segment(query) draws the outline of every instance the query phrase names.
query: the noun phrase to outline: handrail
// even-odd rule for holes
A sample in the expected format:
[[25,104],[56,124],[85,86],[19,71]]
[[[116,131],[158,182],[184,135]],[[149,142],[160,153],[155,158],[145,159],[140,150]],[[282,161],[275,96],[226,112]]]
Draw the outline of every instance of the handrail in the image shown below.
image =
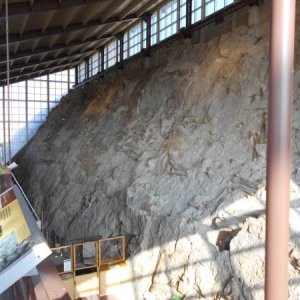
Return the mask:
[[[118,236],[101,239],[93,240],[87,239],[83,242],[71,244],[53,248],[51,249],[53,253],[52,255],[60,256],[60,254],[63,258],[58,264],[53,263],[59,275],[64,275],[68,274],[72,276],[74,285],[73,293],[76,295],[76,277],[80,271],[86,270],[88,273],[92,273],[96,272],[98,277],[99,283],[99,296],[100,294],[100,280],[101,266],[120,263],[125,261],[126,257],[125,252],[125,236]],[[121,240],[121,257],[113,257],[112,259],[102,260],[102,251],[101,247],[103,243],[117,240]],[[95,263],[85,265],[81,267],[80,261],[78,265],[77,260],[78,248],[88,244],[94,244],[95,256],[91,258],[95,259]],[[67,256],[64,256],[65,253],[63,253],[67,248],[70,251]],[[65,269],[65,262],[70,263],[70,265],[67,265],[68,269]],[[53,258],[51,262],[54,262]]]
[[41,224],[41,223],[40,219],[32,205],[29,200],[21,186],[17,180],[14,174],[12,173],[11,172],[12,178],[13,178],[15,183],[21,192],[25,199],[36,220],[37,222],[37,223]]

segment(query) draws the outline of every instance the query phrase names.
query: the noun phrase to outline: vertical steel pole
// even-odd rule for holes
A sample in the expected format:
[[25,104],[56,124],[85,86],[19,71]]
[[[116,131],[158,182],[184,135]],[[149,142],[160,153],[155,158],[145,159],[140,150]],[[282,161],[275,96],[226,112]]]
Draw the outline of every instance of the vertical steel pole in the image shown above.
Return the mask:
[[79,66],[80,65],[75,66],[75,85],[78,85],[79,81],[79,79],[78,72],[79,74],[78,70]]
[[90,77],[90,69],[89,58],[86,58],[85,61],[86,78],[84,79],[89,79]]
[[160,41],[160,8],[157,12],[157,43],[161,42]]
[[149,13],[146,18],[146,48],[149,52],[151,45],[151,14]]
[[117,57],[119,62],[123,62],[124,58],[124,35],[125,34],[121,33],[117,35],[117,38],[119,42],[119,49],[117,46],[118,52],[116,53],[118,53]]
[[48,73],[47,78],[47,115],[49,115],[50,111],[50,78]]
[[147,13],[143,15],[143,24],[146,25],[146,39],[145,48],[143,44],[143,47],[144,51],[145,55],[150,56],[151,38],[151,14],[149,13]]
[[30,142],[29,141],[29,128],[28,111],[28,82],[26,79],[25,84],[25,109],[26,125],[26,143]]
[[9,42],[9,29],[8,10],[8,0],[6,0],[5,13],[6,11],[6,47],[7,67],[7,113],[8,133],[8,160],[10,163],[11,159],[11,136],[10,111],[10,64]]
[[295,38],[295,24],[296,0],[272,0],[272,7],[270,61],[269,96],[269,106],[267,160],[267,207],[266,230],[266,273],[265,300],[288,300],[288,258],[289,226],[289,204],[291,161],[291,128],[293,85],[294,52]]
[[6,88],[2,87],[2,96],[3,104],[2,102],[3,108],[3,140],[4,146],[3,158],[3,162],[5,163],[7,162],[6,155],[7,157],[6,140],[6,116],[5,99],[5,89]]
[[180,15],[181,1],[179,0],[177,0],[177,28],[176,32],[179,32],[180,31],[180,27],[181,19],[180,21],[181,13]]
[[201,9],[201,20],[204,20],[206,17],[206,1],[204,0],[202,0]]
[[101,56],[101,68],[100,72],[103,72],[105,68],[104,65],[105,61],[104,54],[104,49],[103,46],[100,50]]
[[101,52],[100,54],[99,49],[97,49],[98,56],[97,65],[97,74],[99,74],[101,69]]
[[68,73],[67,78],[68,76],[68,92],[69,92],[71,88],[70,79],[70,68],[68,68],[67,73]]
[[192,0],[187,0],[186,3],[186,28],[190,28],[190,27],[192,23]]

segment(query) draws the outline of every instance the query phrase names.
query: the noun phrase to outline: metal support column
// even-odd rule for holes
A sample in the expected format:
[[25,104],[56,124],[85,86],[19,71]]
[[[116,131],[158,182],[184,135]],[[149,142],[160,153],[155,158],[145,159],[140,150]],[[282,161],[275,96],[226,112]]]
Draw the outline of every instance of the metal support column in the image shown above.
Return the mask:
[[2,97],[3,117],[3,139],[4,143],[3,152],[3,162],[6,163],[7,161],[7,156],[6,139],[6,116],[5,95],[5,89],[6,88],[2,87]]
[[26,79],[25,84],[25,110],[26,126],[26,143],[30,142],[29,141],[29,126],[28,109],[28,82]]
[[121,64],[123,62],[124,58],[124,35],[123,33],[119,33],[117,36],[117,38],[119,42],[119,49],[117,46],[118,53],[117,51],[118,55],[118,60]]
[[181,20],[180,19],[181,16],[180,11],[180,7],[181,1],[179,0],[177,0],[177,31],[176,29],[177,33],[180,31],[180,24]]
[[105,71],[104,70],[104,49],[103,46],[100,50],[101,56],[101,72]]
[[75,85],[78,85],[79,81],[79,75],[78,77],[79,72],[78,71],[79,65],[75,66]]
[[201,20],[204,20],[206,17],[206,1],[204,0],[202,0],[201,9]]
[[[49,115],[50,111],[50,86],[49,73],[47,76],[47,115]],[[52,99],[52,101],[54,100],[56,99]]]
[[87,58],[85,59],[85,63],[86,77],[85,75],[86,78],[84,79],[89,79],[90,77],[90,69],[89,58]]
[[150,56],[151,38],[151,14],[149,13],[145,13],[143,16],[143,21],[145,22],[146,26],[146,44],[144,49],[143,47],[143,52],[145,56]]
[[149,50],[150,50],[151,44],[151,14],[149,13],[145,16],[146,28],[146,49]]
[[184,37],[187,38],[191,38],[191,31],[189,30],[192,25],[192,0],[187,0],[186,3],[186,29],[184,33]]
[[70,85],[70,68],[68,68],[67,73],[68,73],[67,78],[68,76],[68,92],[69,92],[71,88]]
[[6,57],[7,77],[7,85],[6,87],[7,91],[6,98],[4,98],[7,102],[7,123],[8,143],[8,160],[10,163],[12,154],[11,145],[11,126],[10,121],[11,117],[11,113],[10,92],[10,55],[9,50],[10,52],[9,45],[9,30],[8,9],[8,0],[6,0],[5,5],[5,9],[6,37]]
[[288,300],[288,253],[289,249],[288,245],[289,239],[289,203],[291,164],[291,128],[293,85],[294,52],[295,36],[295,18],[296,0],[272,0],[272,7],[271,34],[270,58],[269,99],[269,107],[267,159],[267,206],[266,229],[266,273],[265,300]]
[[186,3],[186,28],[190,28],[192,23],[192,0],[187,0]]
[[160,41],[160,8],[157,12],[157,43],[161,42]]
[[101,54],[99,50],[100,49],[97,49],[98,57],[97,72],[98,75],[101,71]]

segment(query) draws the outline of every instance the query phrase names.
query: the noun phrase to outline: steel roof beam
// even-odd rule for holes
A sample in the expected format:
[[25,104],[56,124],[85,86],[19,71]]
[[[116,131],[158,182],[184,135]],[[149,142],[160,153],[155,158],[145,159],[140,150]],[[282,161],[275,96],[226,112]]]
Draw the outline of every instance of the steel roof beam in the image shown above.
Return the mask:
[[[11,80],[10,83],[11,84],[17,83],[25,80],[29,80],[46,75],[62,71],[75,67],[77,64],[77,62],[74,62],[74,63],[66,67],[64,66],[59,66],[52,68],[52,70],[51,71],[39,72],[41,73],[37,75],[37,74],[28,75],[26,74],[22,75],[17,78]],[[6,86],[6,80],[2,80],[1,82],[0,80],[0,87]]]
[[[80,6],[92,3],[106,2],[109,0],[65,0],[61,1],[47,0],[35,0],[33,4],[28,1],[17,3],[12,3],[8,5],[8,13],[9,17],[14,16],[21,15],[25,15],[34,13],[38,13],[51,11],[78,6]],[[5,18],[5,14],[4,3],[1,8],[0,19]]]
[[[103,22],[99,19],[90,21],[85,24],[79,23],[74,23],[70,24],[65,27],[58,26],[56,27],[48,28],[43,32],[40,30],[33,30],[25,32],[22,35],[18,34],[10,34],[9,39],[9,43],[12,44],[21,42],[38,38],[41,38],[53,35],[70,33],[71,32],[84,29],[88,29],[93,28],[98,26],[102,26],[122,22],[131,21],[139,18],[135,15],[130,15],[123,19],[117,18],[110,18]],[[0,38],[0,46],[6,45],[6,38],[3,34]]]
[[[44,47],[39,47],[34,50],[28,50],[22,51],[16,54],[11,56],[10,59],[12,61],[17,59],[21,59],[37,55],[54,51],[63,49],[67,49],[71,47],[78,46],[90,43],[95,43],[100,41],[103,40],[103,41],[111,38],[115,36],[113,35],[104,35],[98,39],[94,37],[91,37],[83,41],[82,40],[78,40],[72,41],[68,44],[62,43],[56,44],[52,47],[50,48],[46,46]],[[5,63],[6,61],[6,55],[1,55],[0,58],[0,64]]]
[[[65,64],[56,65],[49,67],[36,70],[29,73],[16,75],[12,76],[11,79],[19,81],[28,80],[28,78],[33,78],[42,76],[45,74],[49,74],[49,72],[55,72],[53,71],[59,68],[65,68],[70,67],[70,66],[79,64],[83,59],[82,57],[80,60],[75,60],[71,62],[63,63]],[[0,76],[0,85],[5,85],[7,80],[6,77],[7,76]]]
[[[18,71],[16,70],[28,69],[36,67],[40,65],[46,65],[55,62],[74,57],[80,55],[91,54],[97,50],[93,49],[92,50],[82,51],[81,50],[74,52],[71,54],[65,54],[59,55],[55,57],[52,57],[41,60],[37,60],[31,61],[32,62],[26,64],[22,63],[16,63],[11,66],[10,71],[11,72]],[[6,69],[5,67],[1,68],[0,66],[0,74],[4,74],[6,73]]]

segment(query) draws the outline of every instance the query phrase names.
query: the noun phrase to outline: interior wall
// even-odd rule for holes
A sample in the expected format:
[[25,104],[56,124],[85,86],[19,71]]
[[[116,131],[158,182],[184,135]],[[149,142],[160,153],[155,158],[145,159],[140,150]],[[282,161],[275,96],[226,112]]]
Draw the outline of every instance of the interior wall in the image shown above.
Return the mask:
[[[220,24],[213,24],[193,34],[192,38],[182,39],[126,66],[122,69],[106,74],[104,78],[72,93],[50,114],[46,123],[19,157],[20,166],[17,175],[37,210],[44,211],[47,225],[65,240],[96,235],[108,236],[126,234],[128,263],[131,267],[136,299],[170,299],[175,292],[180,292],[187,299],[263,299],[264,269],[264,238],[266,133],[268,81],[268,57],[269,5],[265,4],[244,9],[226,17]],[[291,212],[290,299],[299,299],[299,226],[299,134],[300,130],[299,97],[299,64],[296,60],[293,132],[293,175],[291,187],[292,208]]]

